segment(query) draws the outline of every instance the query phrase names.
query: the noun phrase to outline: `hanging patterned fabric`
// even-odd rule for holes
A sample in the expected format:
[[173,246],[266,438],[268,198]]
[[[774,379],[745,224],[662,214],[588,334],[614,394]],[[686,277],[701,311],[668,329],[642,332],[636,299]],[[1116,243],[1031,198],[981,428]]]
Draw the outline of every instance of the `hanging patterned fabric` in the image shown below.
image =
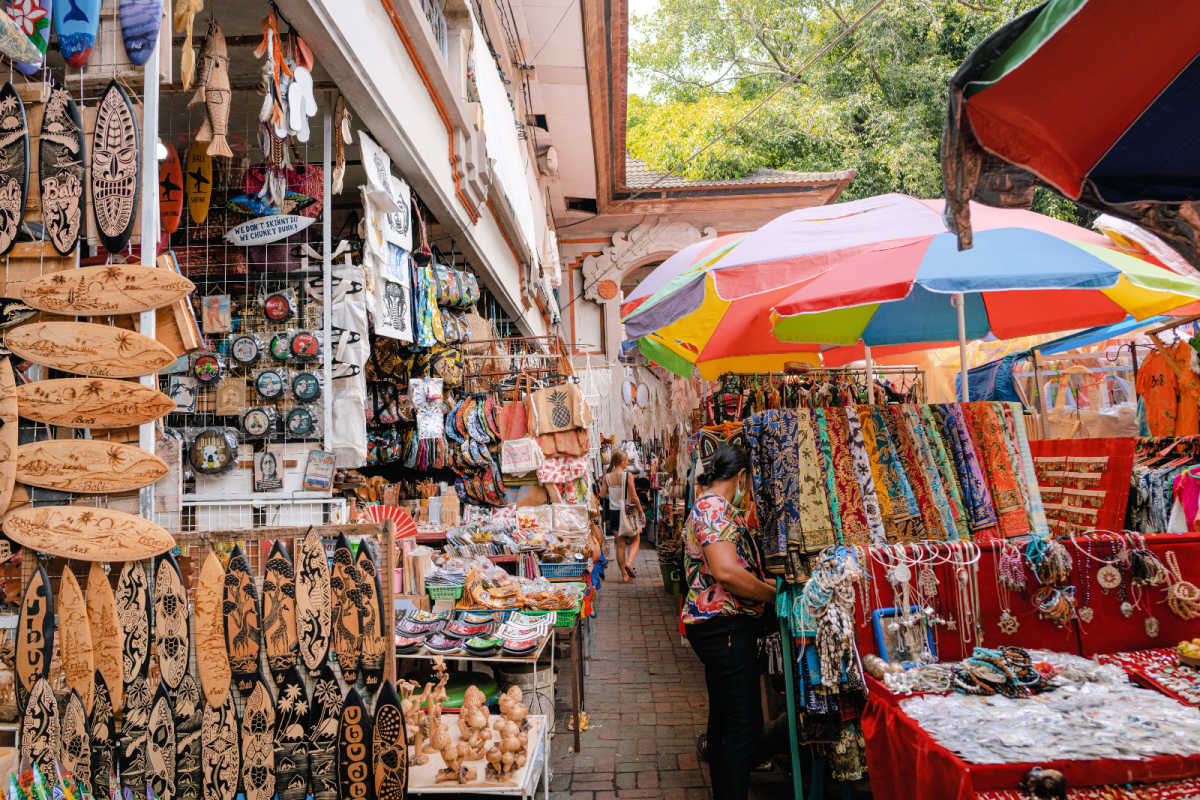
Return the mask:
[[934,501],[946,539],[958,539],[958,525],[948,495],[925,433],[917,406],[910,404],[899,406],[901,421],[914,449],[914,453]]
[[973,535],[992,539],[996,534],[997,521],[989,488],[959,404],[949,403],[932,406],[941,417],[946,435],[945,440],[949,447],[962,492],[964,505],[968,518],[968,526]]
[[1008,450],[1003,440],[1005,429],[997,413],[996,407],[986,401],[962,404],[963,413],[968,425],[976,449],[988,480],[997,515],[999,537],[1008,538],[1029,534],[1030,527],[1014,467],[1009,460]]
[[1028,435],[1024,422],[1024,412],[1020,403],[1009,402],[1003,404],[1014,430],[1018,456],[1017,460],[1027,489],[1026,494],[1029,504],[1031,524],[1033,532],[1049,537],[1049,527],[1033,462]]
[[885,406],[885,416],[896,450],[900,463],[917,499],[917,505],[924,527],[924,538],[945,540],[948,535],[946,524],[929,481],[929,477],[921,461],[906,418],[901,406],[897,405]]
[[925,526],[920,511],[916,494],[904,470],[897,447],[887,422],[884,407],[871,405],[869,414],[861,417],[865,427],[864,432],[874,441],[880,469],[884,476],[884,483],[892,511],[892,530],[888,530],[887,521],[885,527],[890,541],[906,542],[926,538]]
[[831,443],[824,408],[813,408],[809,410],[816,434],[816,448],[829,505],[834,534],[834,542],[839,543],[843,542],[843,532],[840,505],[838,495]]
[[850,433],[847,419],[842,408],[828,408],[824,414],[830,441],[835,485],[838,496],[843,543],[850,545],[868,545],[871,539],[860,486],[856,473],[850,448]]
[[415,267],[416,285],[416,345],[422,347],[431,347],[445,342],[445,338],[440,309],[437,304],[437,284],[431,263],[426,263]]
[[955,525],[956,538],[967,539],[970,534],[960,483],[945,444],[943,435],[935,414],[929,405],[916,406],[924,434],[950,505]]
[[864,511],[869,530],[871,544],[886,544],[886,536],[882,521],[882,515],[873,477],[873,472],[857,408],[853,406],[845,407],[848,436],[848,442],[853,463],[854,473],[860,488]]

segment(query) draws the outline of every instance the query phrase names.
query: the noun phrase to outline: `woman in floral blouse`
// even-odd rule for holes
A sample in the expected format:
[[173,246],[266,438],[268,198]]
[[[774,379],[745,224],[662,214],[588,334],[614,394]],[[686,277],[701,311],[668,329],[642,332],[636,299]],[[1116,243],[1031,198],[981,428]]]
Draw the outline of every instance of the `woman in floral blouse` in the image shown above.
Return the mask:
[[747,797],[750,771],[756,758],[762,730],[757,641],[764,607],[775,600],[775,586],[765,580],[755,541],[747,526],[743,509],[749,491],[748,456],[742,448],[727,445],[718,449],[701,479],[705,488],[697,499],[683,530],[685,579],[688,585],[682,615],[688,640],[704,665],[709,699],[707,750],[715,800],[742,800]]

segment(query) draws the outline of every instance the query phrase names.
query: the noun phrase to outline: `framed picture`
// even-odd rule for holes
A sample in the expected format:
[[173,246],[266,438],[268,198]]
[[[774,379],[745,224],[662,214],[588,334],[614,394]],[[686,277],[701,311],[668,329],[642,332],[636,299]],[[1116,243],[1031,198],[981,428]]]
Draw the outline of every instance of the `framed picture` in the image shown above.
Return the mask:
[[172,375],[169,381],[168,395],[176,404],[175,413],[195,413],[199,383],[196,378],[184,375]]
[[264,450],[254,455],[254,492],[269,492],[278,491],[283,488],[283,474],[284,464],[282,447],[268,445]]
[[900,608],[892,607],[877,609],[873,612],[873,625],[878,655],[888,663],[899,663],[907,668],[937,662],[937,652],[932,629],[919,606],[910,606],[904,614]]
[[231,333],[232,329],[231,302],[229,295],[209,295],[202,298],[202,327],[205,334]]
[[312,449],[308,454],[303,480],[303,489],[307,491],[329,491],[332,485],[335,463],[334,453]]
[[247,406],[247,389],[246,378],[239,376],[224,378],[216,387],[215,396],[215,414],[225,416],[240,415]]

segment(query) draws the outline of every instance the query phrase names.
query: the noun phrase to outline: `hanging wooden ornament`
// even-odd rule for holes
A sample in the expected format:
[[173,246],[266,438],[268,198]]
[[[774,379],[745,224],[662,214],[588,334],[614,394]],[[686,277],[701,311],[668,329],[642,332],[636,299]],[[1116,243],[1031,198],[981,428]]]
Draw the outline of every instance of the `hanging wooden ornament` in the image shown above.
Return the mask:
[[8,509],[14,492],[17,463],[16,455],[18,446],[18,396],[11,359],[0,358],[0,509]]
[[101,672],[97,671],[95,678],[95,685],[92,710],[89,717],[91,744],[91,762],[90,783],[93,797],[101,798],[109,796],[109,778],[115,769],[115,722],[113,704],[110,696],[109,685]]
[[20,446],[17,450],[17,481],[25,485],[79,493],[116,493],[136,490],[153,484],[167,474],[168,468],[159,456],[135,446],[100,440],[51,439]]
[[57,701],[48,680],[40,676],[31,686],[21,719],[20,732],[20,762],[37,766],[44,775],[53,775],[54,763],[59,756],[61,729]]
[[175,800],[200,800],[202,784],[201,757],[201,731],[203,716],[200,686],[190,673],[184,675],[178,686],[172,694],[176,743],[176,765]]
[[373,787],[371,756],[372,732],[371,720],[361,696],[356,688],[351,687],[346,696],[339,719],[337,767],[340,795],[342,799],[365,800],[370,798]]
[[177,360],[176,355],[164,345],[145,335],[112,326],[74,321],[57,321],[25,324],[7,331],[4,338],[4,345],[20,358],[48,367],[87,376],[115,378],[141,377],[165,368]]
[[294,664],[277,681],[279,688],[276,710],[275,756],[276,786],[278,800],[305,800],[308,794],[309,763],[307,741],[307,729],[309,713],[309,701],[305,686],[297,668]]
[[337,765],[338,730],[343,701],[342,689],[328,661],[323,660],[315,669],[310,668],[309,675],[312,684],[311,705],[308,732],[308,750],[313,800],[339,800]]
[[233,695],[227,692],[222,704],[205,706],[201,737],[202,795],[203,800],[236,800],[241,770],[239,727]]
[[[30,158],[29,133],[24,105],[10,81],[0,88],[0,256],[7,255],[15,244],[23,218],[28,189]],[[0,35],[0,49],[3,49],[3,35]]]
[[141,170],[140,135],[135,111],[127,93],[116,81],[110,81],[98,106],[90,158],[91,168],[90,178],[91,200],[101,243],[109,253],[120,253],[128,244],[135,224],[139,199]]
[[125,689],[126,700],[120,733],[118,737],[118,763],[122,784],[138,797],[145,797],[136,790],[142,791],[150,777],[148,770],[149,728],[155,697],[145,676],[139,675]]
[[276,785],[274,755],[274,741],[276,722],[276,712],[268,686],[261,677],[254,681],[246,703],[241,724],[242,771],[241,776],[245,800],[274,800]]
[[122,33],[126,53],[133,66],[144,66],[157,45],[163,14],[162,0],[119,0],[118,6]]
[[60,579],[57,603],[57,618],[61,663],[68,687],[79,695],[86,707],[91,707],[94,688],[94,677],[96,669],[90,625],[84,595],[70,567],[65,567]]
[[54,613],[54,598],[49,579],[43,567],[38,563],[26,584],[21,602],[16,633],[15,660],[15,689],[18,713],[23,715],[33,686],[38,680],[47,678],[53,651],[56,627]]
[[360,667],[366,689],[372,692],[382,684],[384,663],[387,652],[387,641],[384,634],[382,606],[382,594],[377,567],[369,543],[365,540],[360,542],[355,562],[359,588],[359,602],[362,637]]
[[173,271],[136,265],[110,264],[43,274],[23,285],[22,299],[32,307],[60,315],[83,316],[98,316],[132,314],[164,307],[185,297],[196,288],[190,280]]
[[59,0],[53,7],[54,28],[59,48],[68,65],[77,69],[86,66],[95,42],[98,29],[101,0]]
[[17,403],[21,417],[49,425],[73,428],[106,429],[134,427],[157,420],[175,409],[175,402],[162,391],[130,381],[99,378],[61,378],[28,382],[16,388]]
[[168,157],[160,163],[159,195],[160,223],[163,230],[168,234],[177,232],[181,221],[184,198],[184,186],[182,164],[177,150],[171,143],[165,145]]
[[[122,643],[122,673],[126,694],[132,684],[139,680],[143,680],[147,670],[150,639],[150,626],[149,617],[151,606],[149,581],[141,562],[131,561],[124,564],[119,575],[116,587],[117,612],[121,623]],[[145,703],[148,715],[150,701],[147,696],[138,700]],[[145,686],[145,693],[149,695],[149,687]],[[131,702],[127,697],[126,706]]]
[[277,686],[281,686],[284,677],[297,661],[296,588],[295,576],[290,556],[282,541],[275,541],[265,564],[263,582],[263,634],[268,666]]
[[194,624],[197,670],[207,706],[219,708],[223,705],[228,694],[232,677],[224,633],[224,615],[223,611],[225,571],[215,551],[209,550],[203,562],[196,589]]
[[154,643],[161,682],[170,690],[177,689],[188,669],[191,654],[188,618],[188,602],[179,568],[173,556],[168,552],[158,559],[155,570],[154,611]]
[[81,506],[60,506],[38,507],[27,506],[8,513],[3,522],[4,533],[17,542],[42,552],[76,560],[109,562],[154,557],[174,547],[175,541],[165,530],[146,519],[114,510]]
[[338,538],[333,555],[330,583],[332,602],[332,645],[343,679],[351,686],[357,681],[362,648],[361,612],[359,605],[360,594],[354,557],[348,540],[343,533]]
[[39,151],[38,172],[42,218],[47,238],[58,253],[68,256],[75,251],[82,230],[84,215],[85,146],[81,113],[69,91],[63,86],[55,85],[44,108],[39,137]]
[[155,800],[174,800],[176,776],[176,734],[174,724],[174,716],[164,684],[160,682],[151,709],[147,734],[147,781],[154,794]]
[[61,739],[59,751],[59,759],[65,772],[81,781],[89,781],[91,774],[91,750],[90,729],[87,713],[84,708],[84,704],[77,692],[72,689],[64,706],[61,718]]
[[408,776],[408,744],[404,716],[400,700],[390,679],[383,684],[376,701],[373,729],[372,762],[375,800],[406,800]]
[[315,671],[325,661],[329,646],[331,631],[331,599],[329,563],[320,537],[311,526],[305,537],[297,543],[295,553],[296,611],[296,627],[300,658],[310,672]]
[[187,151],[184,178],[184,184],[189,214],[195,225],[201,225],[206,221],[210,207],[213,185],[213,174],[212,159],[207,153],[207,148],[203,143],[193,142]]
[[225,619],[225,637],[233,678],[238,691],[246,698],[259,681],[259,657],[261,646],[261,631],[258,594],[248,562],[240,548],[235,546],[231,554],[226,573],[223,607]]

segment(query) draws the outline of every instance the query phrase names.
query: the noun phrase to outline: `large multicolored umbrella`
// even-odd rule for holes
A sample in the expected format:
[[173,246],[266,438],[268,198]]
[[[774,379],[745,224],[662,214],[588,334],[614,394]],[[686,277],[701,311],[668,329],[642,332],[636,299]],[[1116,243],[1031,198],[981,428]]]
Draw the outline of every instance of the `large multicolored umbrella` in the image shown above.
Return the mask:
[[971,217],[967,203],[972,197],[993,205],[1029,206],[1035,184],[1045,186],[1088,206],[1131,221],[1160,235],[1192,263],[1200,259],[1200,219],[1185,205],[1200,200],[1200,150],[1193,146],[1200,119],[1200,5],[1190,0],[1050,0],[1001,27],[970,54],[952,78],[942,157],[945,191],[962,245],[971,246]]

